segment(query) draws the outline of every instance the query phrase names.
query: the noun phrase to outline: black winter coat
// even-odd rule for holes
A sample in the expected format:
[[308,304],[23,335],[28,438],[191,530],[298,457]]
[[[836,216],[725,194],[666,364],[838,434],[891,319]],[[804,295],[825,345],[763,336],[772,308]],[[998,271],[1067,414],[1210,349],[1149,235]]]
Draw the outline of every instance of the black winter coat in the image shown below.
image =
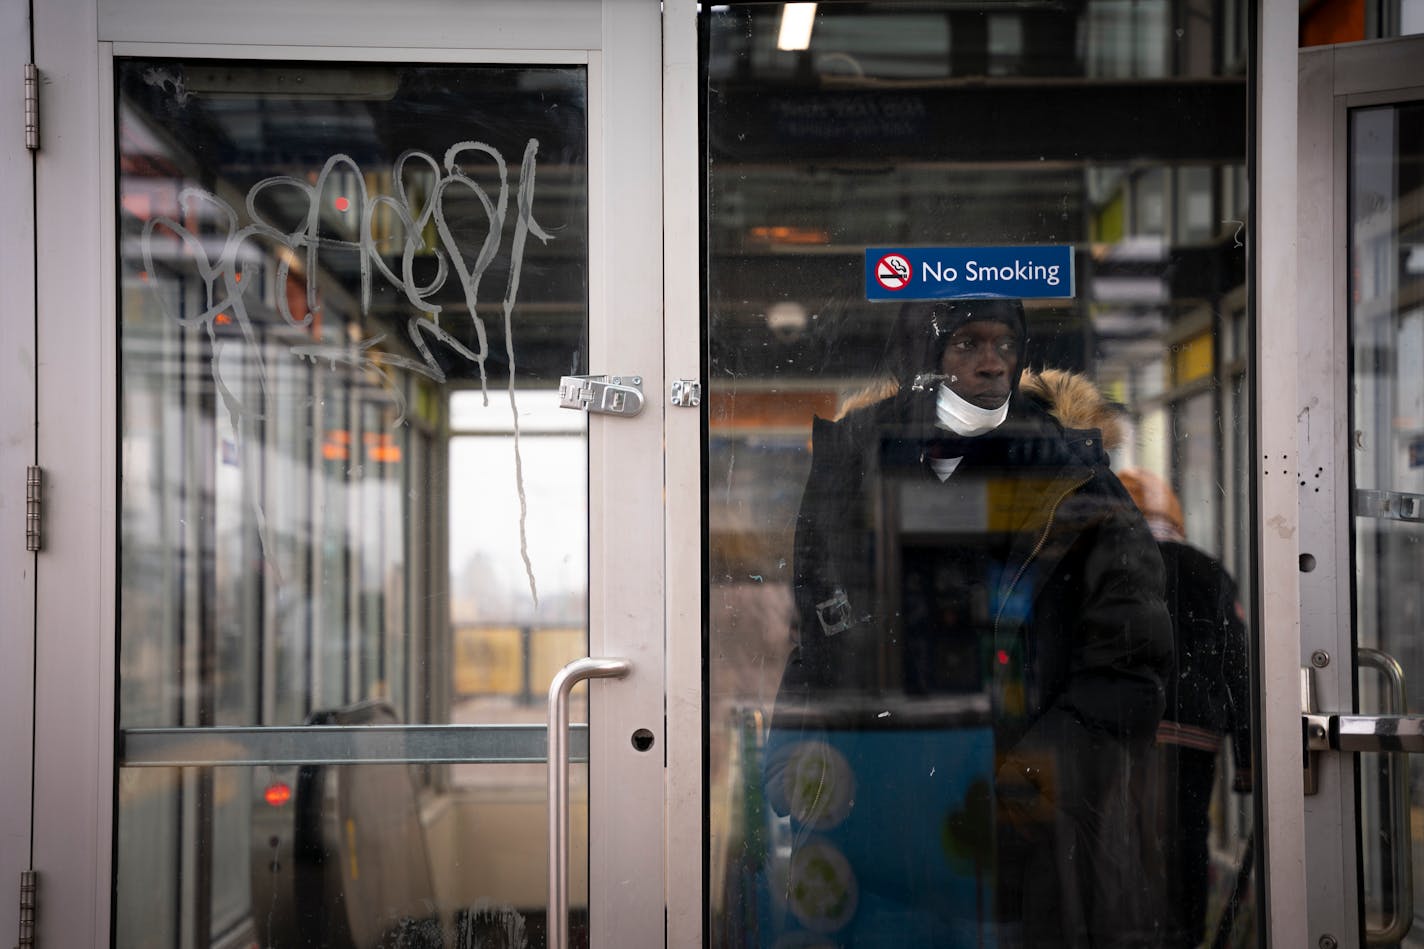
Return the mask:
[[[972,440],[951,440],[927,422],[927,406],[902,393],[833,421],[815,420],[812,464],[797,522],[794,584],[800,636],[785,670],[773,724],[803,720],[817,710],[975,692],[988,695],[994,736],[995,901],[1000,946],[1153,946],[1163,911],[1156,841],[1141,839],[1143,797],[1137,782],[1163,711],[1163,687],[1171,672],[1173,650],[1158,549],[1127,493],[1110,471],[1097,431],[1064,429],[1045,407],[1020,394],[1000,429]],[[943,484],[930,467],[935,455],[962,456],[961,464]]]
[[1208,907],[1210,812],[1222,737],[1231,735],[1237,791],[1251,790],[1250,694],[1249,663],[1245,625],[1234,581],[1216,559],[1184,543],[1166,540],[1158,543],[1166,573],[1165,600],[1174,625],[1177,674],[1170,680],[1164,717],[1158,733],[1160,784],[1156,823],[1144,831],[1161,839],[1167,877],[1169,928],[1162,946],[1196,947],[1206,935]]

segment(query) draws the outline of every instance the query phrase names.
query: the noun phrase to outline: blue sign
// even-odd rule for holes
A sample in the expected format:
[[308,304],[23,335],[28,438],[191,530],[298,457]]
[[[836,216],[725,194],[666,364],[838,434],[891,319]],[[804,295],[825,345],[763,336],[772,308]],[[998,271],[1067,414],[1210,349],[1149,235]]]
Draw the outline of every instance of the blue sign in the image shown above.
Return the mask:
[[865,251],[865,282],[868,301],[889,301],[992,298],[1071,299],[1074,295],[1074,258],[1072,245],[1037,246],[869,248]]
[[[994,737],[987,724],[906,730],[770,729],[765,755],[765,795],[750,812],[767,823],[748,829],[746,851],[762,858],[754,870],[757,945],[765,949],[816,946],[918,946],[994,948],[998,943],[994,921]],[[990,825],[967,840],[955,837],[955,827],[981,827]],[[769,803],[783,797],[789,815],[779,819]]]

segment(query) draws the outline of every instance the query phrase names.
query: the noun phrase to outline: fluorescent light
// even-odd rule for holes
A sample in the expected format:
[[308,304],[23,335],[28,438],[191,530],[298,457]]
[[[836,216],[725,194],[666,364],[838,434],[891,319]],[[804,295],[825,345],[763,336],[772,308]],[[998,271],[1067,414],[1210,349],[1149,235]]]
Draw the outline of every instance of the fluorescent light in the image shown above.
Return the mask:
[[791,51],[808,49],[817,6],[815,2],[800,2],[796,3],[784,3],[778,41],[778,49]]

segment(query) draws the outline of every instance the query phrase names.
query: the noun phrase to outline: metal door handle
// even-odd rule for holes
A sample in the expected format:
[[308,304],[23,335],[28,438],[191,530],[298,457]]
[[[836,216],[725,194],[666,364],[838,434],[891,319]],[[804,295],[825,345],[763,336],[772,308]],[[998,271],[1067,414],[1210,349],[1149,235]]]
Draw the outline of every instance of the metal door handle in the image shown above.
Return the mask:
[[[1382,760],[1390,778],[1389,838],[1392,858],[1392,903],[1384,927],[1365,931],[1367,945],[1396,945],[1407,935],[1413,923],[1412,841],[1407,753],[1424,753],[1424,716],[1408,714],[1406,684],[1402,666],[1391,656],[1378,650],[1361,647],[1356,650],[1359,665],[1379,671],[1387,681],[1384,715],[1331,715],[1312,712],[1313,694],[1308,675],[1303,676],[1304,733],[1307,753],[1330,750],[1387,754]],[[1307,793],[1311,793],[1312,768],[1307,767]]]
[[[1367,945],[1396,945],[1408,934],[1413,921],[1412,840],[1410,821],[1409,780],[1409,761],[1402,752],[1393,752],[1381,758],[1381,782],[1387,772],[1390,780],[1389,839],[1393,867],[1392,878],[1393,897],[1383,926],[1378,929],[1365,928]],[[1371,648],[1356,648],[1359,666],[1373,668],[1384,676],[1389,685],[1385,693],[1384,712],[1407,716],[1407,696],[1404,672],[1399,662],[1386,653]]]
[[631,667],[627,659],[586,657],[569,663],[556,674],[550,685],[548,695],[547,767],[548,773],[549,860],[546,949],[568,949],[568,893],[569,829],[568,790],[568,700],[573,687],[580,681],[593,678],[621,678],[627,675]]
[[1424,715],[1341,715],[1312,713],[1303,715],[1307,737],[1307,751],[1387,752],[1424,753]]

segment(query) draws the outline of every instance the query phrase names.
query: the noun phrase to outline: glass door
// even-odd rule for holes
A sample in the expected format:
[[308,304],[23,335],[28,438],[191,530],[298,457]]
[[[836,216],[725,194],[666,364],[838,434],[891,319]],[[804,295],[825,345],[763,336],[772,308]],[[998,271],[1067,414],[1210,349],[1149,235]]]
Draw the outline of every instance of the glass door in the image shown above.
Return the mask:
[[[1358,711],[1406,714],[1409,710],[1409,683],[1424,681],[1424,643],[1420,640],[1418,619],[1424,600],[1420,558],[1424,497],[1424,296],[1424,99],[1355,107],[1349,112],[1349,259],[1353,262],[1350,313],[1352,393],[1351,411],[1358,437],[1353,460],[1355,619]],[[1424,945],[1424,930],[1415,932],[1413,864],[1424,852],[1424,837],[1417,841],[1411,830],[1424,797],[1424,786],[1405,755],[1365,754],[1360,763],[1361,821],[1390,828],[1390,833],[1370,837],[1363,848],[1367,930],[1380,930],[1410,945]]]
[[[1312,891],[1327,888],[1361,897],[1311,902],[1312,936],[1373,945],[1424,946],[1421,815],[1424,793],[1416,751],[1424,751],[1416,712],[1424,659],[1418,628],[1424,485],[1424,393],[1419,383],[1424,357],[1424,92],[1417,67],[1424,43],[1410,39],[1302,55],[1302,138],[1305,176],[1319,182],[1321,195],[1303,209],[1302,234],[1328,218],[1330,240],[1306,243],[1302,257],[1325,273],[1319,308],[1307,311],[1302,336],[1335,355],[1330,391],[1308,391],[1330,410],[1312,441],[1330,437],[1330,416],[1349,423],[1301,467],[1302,508],[1319,508],[1322,524],[1302,544],[1303,661],[1307,701],[1316,711],[1345,712],[1311,719],[1313,758],[1306,789],[1308,815],[1321,820],[1320,840],[1311,840],[1307,870]],[[1329,749],[1360,753],[1336,756]]]
[[[112,203],[100,220],[107,237],[71,254],[71,280],[102,301],[86,320],[49,341],[88,359],[113,401],[82,424],[94,434],[110,531],[76,520],[68,545],[48,566],[57,573],[89,553],[65,589],[41,579],[41,628],[64,604],[46,597],[98,600],[113,591],[68,655],[41,660],[40,682],[64,671],[111,683],[112,711],[100,700],[71,708],[38,741],[60,742],[66,728],[101,736],[71,747],[108,758],[94,770],[93,800],[112,790],[113,814],[100,815],[92,920],[40,921],[54,944],[205,947],[650,945],[662,938],[662,912],[626,892],[626,879],[661,888],[661,835],[638,820],[661,809],[661,514],[657,463],[663,399],[657,229],[636,233],[612,209],[657,208],[657,19],[629,3],[586,9],[540,41],[482,50],[457,24],[450,39],[371,53],[385,38],[347,6],[330,38],[342,48],[278,49],[276,29],[246,48],[196,46],[226,13],[165,44],[122,42],[100,46],[93,149],[41,170],[40,208],[70,200],[59,163],[88,168]],[[63,780],[59,746],[37,776],[36,851],[63,845],[62,815],[43,802],[46,780]],[[623,682],[576,686],[566,670],[586,655],[610,657]],[[638,38],[638,52],[605,59],[604,29]],[[134,21],[100,16],[116,37],[134,30]],[[56,433],[71,458],[87,447]],[[453,40],[475,48],[431,55]]]
[[[115,60],[119,159],[121,431],[117,940],[182,943],[187,922],[213,941],[251,923],[261,945],[300,944],[344,928],[359,946],[437,929],[443,905],[466,940],[485,927],[521,933],[542,924],[545,879],[528,859],[520,874],[509,860],[539,848],[546,829],[543,768],[509,763],[541,757],[546,687],[560,667],[588,652],[586,417],[558,407],[559,376],[587,370],[587,83],[585,67],[323,65],[124,58]],[[451,725],[399,743],[418,770],[367,747],[392,725]],[[303,748],[310,726],[350,747],[336,754]],[[438,816],[423,818],[425,790],[443,799]],[[573,719],[588,722],[582,694]]]
[[711,944],[742,947],[863,946],[1253,945],[1260,937],[1251,718],[1252,591],[1249,444],[1254,368],[1247,258],[1247,5],[976,5],[948,2],[895,5],[734,3],[704,8],[707,193],[708,723],[707,878]]

